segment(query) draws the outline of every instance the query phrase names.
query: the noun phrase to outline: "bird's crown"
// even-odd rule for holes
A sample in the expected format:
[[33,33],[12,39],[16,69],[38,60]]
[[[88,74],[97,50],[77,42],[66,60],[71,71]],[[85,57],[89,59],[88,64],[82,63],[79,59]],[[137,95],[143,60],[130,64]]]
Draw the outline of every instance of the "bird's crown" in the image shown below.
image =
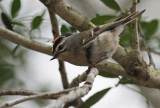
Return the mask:
[[52,52],[54,53],[55,50],[57,46],[61,41],[64,37],[62,36],[58,36],[60,37],[55,38],[53,43]]

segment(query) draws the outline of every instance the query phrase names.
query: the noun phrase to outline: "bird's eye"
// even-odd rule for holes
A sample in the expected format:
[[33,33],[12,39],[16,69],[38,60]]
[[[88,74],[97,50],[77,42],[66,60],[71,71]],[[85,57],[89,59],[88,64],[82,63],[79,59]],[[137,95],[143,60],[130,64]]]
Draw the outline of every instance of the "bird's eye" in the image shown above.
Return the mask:
[[59,48],[59,50],[62,50],[64,46],[65,45],[60,45]]

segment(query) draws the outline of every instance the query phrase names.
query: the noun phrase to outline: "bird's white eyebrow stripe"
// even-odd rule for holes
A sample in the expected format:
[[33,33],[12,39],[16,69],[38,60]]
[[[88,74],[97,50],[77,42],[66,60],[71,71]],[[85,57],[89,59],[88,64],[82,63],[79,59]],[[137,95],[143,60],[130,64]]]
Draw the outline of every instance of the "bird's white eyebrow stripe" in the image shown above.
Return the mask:
[[54,53],[56,48],[60,42],[61,42],[64,37],[59,37],[55,42],[53,45],[53,55]]

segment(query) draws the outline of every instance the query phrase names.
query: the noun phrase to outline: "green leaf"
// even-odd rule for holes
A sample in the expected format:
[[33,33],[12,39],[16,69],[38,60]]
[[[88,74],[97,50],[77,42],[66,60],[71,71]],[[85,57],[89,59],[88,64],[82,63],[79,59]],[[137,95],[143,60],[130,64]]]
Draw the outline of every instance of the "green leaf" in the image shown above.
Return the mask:
[[61,35],[64,36],[69,36],[76,32],[76,29],[71,26],[69,27],[65,26],[67,25],[62,25],[61,30]]
[[12,25],[11,20],[8,15],[3,12],[1,14],[1,18],[3,23],[7,29],[12,30],[13,30],[13,29]]
[[21,1],[19,0],[13,0],[11,7],[11,15],[13,19],[18,13],[21,7]]
[[131,46],[132,35],[131,32],[130,33],[124,34],[122,33],[120,36],[120,43],[119,41],[120,45],[125,46]]
[[155,34],[158,29],[158,20],[155,19],[149,22],[143,21],[141,23],[142,29],[146,37],[146,39],[149,39],[149,37]]
[[130,23],[126,25],[128,29],[128,32],[131,33],[132,33],[132,24]]
[[134,81],[124,77],[123,76],[120,82],[120,84],[129,84],[138,85],[138,83],[134,82]]
[[22,26],[24,27],[25,25],[23,23],[15,21],[12,21],[12,23],[13,25]]
[[66,25],[62,25],[61,30],[61,35],[64,36],[68,36],[72,34],[69,29],[69,27],[68,29]]
[[[0,55],[0,89],[4,88],[8,89],[6,88],[11,88],[12,86],[12,88],[16,86],[20,87],[22,85],[19,85],[19,83],[23,82],[18,79],[17,78],[15,70],[17,65],[17,63],[22,63],[20,64],[25,65],[25,63],[21,62],[22,57],[21,59],[21,57],[26,53],[23,52],[26,52],[25,51],[21,49],[17,54],[17,55],[18,56],[13,58],[11,55],[12,48],[9,46],[13,45],[8,42],[8,41],[0,39],[0,50],[1,48],[0,52],[1,50]],[[25,53],[23,55],[22,54],[22,53]]]
[[105,89],[100,91],[96,93],[90,97],[82,104],[80,108],[88,108],[96,103],[108,92],[111,88],[107,88]]
[[122,84],[129,84],[136,85],[140,85],[132,80],[130,80]]
[[66,25],[62,25],[61,30],[62,35],[64,32],[69,32],[69,31]]
[[46,11],[47,10],[44,10],[41,15],[43,17]]
[[10,64],[0,60],[0,87],[4,85],[4,83],[5,83],[11,79],[12,78],[14,78],[14,69],[13,71],[14,67],[14,66]]
[[75,33],[77,30],[72,26],[69,27],[69,28],[72,33]]
[[95,24],[96,25],[101,25],[107,22],[107,21],[112,19],[116,17],[112,15],[102,15],[102,16],[97,14],[95,18],[91,19],[91,22]]
[[18,45],[13,49],[12,54],[14,57],[16,53],[16,52],[20,46],[21,45]]
[[138,3],[140,3],[140,0],[138,0]]
[[31,26],[32,30],[39,28],[42,22],[42,16],[38,16],[34,17],[34,19],[32,21]]
[[116,11],[120,11],[120,7],[119,6],[115,0],[101,0],[104,4],[112,9],[114,9]]
[[99,75],[104,77],[111,78],[117,78],[118,76],[118,75],[110,73],[111,72],[100,71]]
[[44,10],[41,15],[39,15],[33,18],[32,23],[31,21],[31,26],[32,30],[37,29],[39,28],[43,21],[43,18],[46,11]]

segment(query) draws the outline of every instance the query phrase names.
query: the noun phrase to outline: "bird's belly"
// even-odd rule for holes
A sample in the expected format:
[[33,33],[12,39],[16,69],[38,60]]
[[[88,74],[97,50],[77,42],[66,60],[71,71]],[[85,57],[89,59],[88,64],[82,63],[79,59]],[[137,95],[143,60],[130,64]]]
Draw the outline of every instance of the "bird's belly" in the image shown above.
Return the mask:
[[81,52],[80,51],[82,50],[78,50],[75,54],[69,54],[71,55],[64,58],[63,57],[63,61],[65,61],[78,66],[89,66],[90,65],[87,60],[86,58],[86,54]]
[[79,57],[74,58],[74,60],[72,57],[72,60],[67,59],[66,61],[72,64],[79,66],[89,66],[90,65],[84,58],[79,56]]
[[102,61],[105,59],[107,59],[111,57],[112,57],[112,56],[116,51],[119,43],[119,39],[118,36],[114,37],[116,36],[111,36],[113,35],[108,33],[107,36],[103,35],[100,35],[103,37],[99,37],[99,40],[94,43],[96,43],[92,53],[92,60],[91,58],[92,63],[94,63]]

